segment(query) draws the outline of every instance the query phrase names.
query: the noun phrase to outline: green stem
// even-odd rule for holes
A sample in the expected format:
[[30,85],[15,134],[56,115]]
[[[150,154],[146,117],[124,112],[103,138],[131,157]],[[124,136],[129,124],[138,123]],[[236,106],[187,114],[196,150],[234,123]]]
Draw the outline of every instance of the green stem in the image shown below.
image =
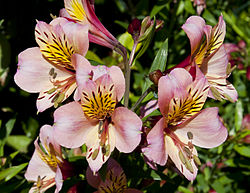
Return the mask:
[[133,111],[134,111],[143,100],[152,90],[152,87],[149,87],[140,97],[130,110]]
[[125,65],[125,87],[124,102],[124,106],[127,107],[128,107],[129,101],[130,83],[130,81],[131,69],[130,69],[133,62],[136,50],[136,49],[138,42],[137,40],[134,40],[134,44],[132,50],[130,54],[130,57],[128,63],[126,60]]

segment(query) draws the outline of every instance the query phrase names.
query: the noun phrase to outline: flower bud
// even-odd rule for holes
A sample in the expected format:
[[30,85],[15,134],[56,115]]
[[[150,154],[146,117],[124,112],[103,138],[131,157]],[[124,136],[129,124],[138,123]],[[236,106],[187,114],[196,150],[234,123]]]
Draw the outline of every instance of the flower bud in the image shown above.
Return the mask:
[[244,49],[246,46],[246,44],[244,40],[240,40],[238,43],[238,47],[241,49]]
[[156,85],[158,85],[158,83],[159,79],[164,75],[159,69],[157,70],[156,70],[150,73],[149,75],[149,79]]
[[128,33],[129,33],[134,37],[132,38],[137,37],[138,37],[140,33],[141,27],[141,21],[139,19],[135,18],[135,20],[134,18],[130,24],[129,23],[128,29]]

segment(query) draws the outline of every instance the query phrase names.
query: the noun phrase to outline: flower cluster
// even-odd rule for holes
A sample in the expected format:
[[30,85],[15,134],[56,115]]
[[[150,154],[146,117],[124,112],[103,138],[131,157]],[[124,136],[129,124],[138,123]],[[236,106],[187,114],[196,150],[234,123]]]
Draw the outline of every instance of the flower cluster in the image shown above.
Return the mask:
[[[169,157],[177,168],[188,180],[193,181],[197,174],[198,167],[201,163],[195,147],[212,148],[221,145],[227,138],[227,130],[218,114],[218,107],[212,107],[201,110],[208,97],[220,100],[226,99],[233,102],[237,101],[237,93],[233,86],[226,79],[232,71],[223,42],[225,35],[226,25],[221,15],[218,24],[212,28],[199,16],[191,16],[182,27],[190,40],[191,50],[191,55],[180,64],[163,72],[159,70],[150,75],[159,99],[150,101],[145,107],[148,107],[153,104],[153,108],[144,108],[144,113],[138,116],[125,102],[129,96],[130,70],[136,47],[130,54],[129,60],[127,60],[127,49],[104,27],[95,14],[93,1],[85,0],[64,0],[65,8],[60,11],[60,16],[54,19],[48,24],[38,20],[35,29],[35,36],[38,47],[28,48],[18,55],[18,67],[14,78],[17,85],[24,90],[31,93],[39,93],[36,104],[39,113],[54,106],[54,122],[52,126],[46,125],[41,128],[39,136],[35,142],[35,150],[25,175],[27,180],[35,183],[30,192],[43,192],[52,186],[56,185],[55,193],[60,191],[64,180],[75,175],[76,170],[61,151],[66,148],[78,148],[84,145],[87,147],[85,154],[89,166],[86,173],[88,183],[100,192],[142,192],[128,187],[125,174],[118,163],[112,157],[112,153],[116,148],[119,152],[130,153],[136,149],[140,149],[149,165],[155,168],[156,164],[165,166]],[[85,57],[89,48],[89,42],[104,46],[122,55],[125,68],[125,73],[117,66],[108,67],[104,65],[93,66]],[[130,24],[128,30],[135,42],[144,44],[152,33],[163,26],[161,21],[152,21],[147,16],[142,22],[137,19]],[[141,118],[159,108],[161,116],[151,116],[151,127],[145,129]],[[106,161],[106,180],[101,179],[99,172]]]

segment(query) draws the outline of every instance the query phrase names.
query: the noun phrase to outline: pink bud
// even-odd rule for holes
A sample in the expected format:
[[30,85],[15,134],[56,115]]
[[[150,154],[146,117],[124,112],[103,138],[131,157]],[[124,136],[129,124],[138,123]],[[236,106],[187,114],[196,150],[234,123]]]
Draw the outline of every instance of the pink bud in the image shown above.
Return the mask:
[[246,44],[244,40],[240,40],[238,43],[238,47],[241,49],[244,49],[246,46]]

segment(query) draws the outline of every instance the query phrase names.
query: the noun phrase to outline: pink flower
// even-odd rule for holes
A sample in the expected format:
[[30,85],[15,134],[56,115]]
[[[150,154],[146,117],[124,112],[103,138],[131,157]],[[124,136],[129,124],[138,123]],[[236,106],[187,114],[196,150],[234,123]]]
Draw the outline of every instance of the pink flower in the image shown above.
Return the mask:
[[227,54],[223,44],[224,39],[226,31],[226,26],[222,16],[219,17],[219,21],[217,25],[212,28],[211,26],[205,24],[205,22],[202,17],[196,16],[190,16],[182,27],[182,28],[186,33],[190,40],[191,48],[191,64],[197,64],[205,75],[208,81],[210,88],[209,97],[215,98],[220,100],[225,99],[235,102],[238,96],[236,91],[232,84],[229,83],[226,79],[230,74],[232,70],[228,70],[229,65],[228,60]]
[[102,180],[99,174],[93,175],[93,174],[90,168],[88,166],[86,173],[86,177],[89,184],[95,188],[98,189],[95,193],[108,192],[113,192],[132,193],[142,193],[142,191],[130,188],[127,187],[127,182],[125,174],[123,170],[119,164],[113,159],[110,158],[107,163],[105,181],[102,181]]
[[[77,53],[83,56],[86,54],[89,45],[88,36],[88,25],[82,25],[70,22],[63,18],[57,18],[49,24],[38,21],[35,30],[36,41],[40,47],[29,48],[19,54],[18,59],[18,68],[14,78],[17,85],[27,92],[34,93],[39,93],[39,96],[37,100],[37,106],[39,113],[54,105],[56,107],[73,93],[77,86],[76,83],[76,68],[79,68],[74,59],[74,55]],[[89,63],[88,62],[85,58],[85,63]]]
[[172,160],[180,172],[189,180],[194,180],[197,173],[197,166],[200,162],[194,145],[201,147],[208,148],[216,147],[225,141],[227,137],[227,130],[223,125],[218,115],[218,108],[214,107],[208,108],[201,110],[208,94],[209,86],[206,79],[199,69],[200,68],[196,67],[196,74],[194,82],[192,77],[184,68],[177,68],[173,70],[167,75],[160,78],[158,88],[158,103],[162,116],[162,117],[156,124],[149,133],[147,137],[148,146],[142,149],[142,150],[149,160],[161,165],[165,165],[169,156]]
[[126,50],[118,41],[103,25],[99,20],[95,14],[94,7],[93,3],[92,5],[90,1],[91,0],[64,0],[65,8],[60,11],[60,15],[63,17],[67,18],[72,21],[83,24],[89,24],[89,36],[90,42],[92,42],[109,48],[116,51],[121,54],[121,55],[126,56]]
[[63,160],[61,150],[59,145],[55,141],[53,134],[53,129],[50,125],[45,125],[41,128],[40,135],[40,145],[38,139],[34,142],[35,148],[35,152],[34,152],[29,164],[27,170],[25,174],[25,178],[29,181],[35,182],[33,187],[30,190],[30,192],[35,192],[39,191],[43,192],[56,184],[56,188],[55,192],[59,192],[62,187],[64,181],[67,177],[72,176],[73,169],[69,163],[65,160]]
[[72,102],[57,109],[54,114],[55,122],[55,135],[56,133],[58,143],[65,147],[72,148],[79,147],[86,143],[87,148],[87,153],[86,157],[90,167],[95,173],[101,168],[102,164],[106,162],[115,147],[121,152],[129,153],[133,151],[139,143],[141,138],[141,131],[142,123],[139,117],[133,112],[124,107],[117,107],[117,104],[123,96],[125,89],[125,80],[122,72],[119,67],[113,66],[110,68],[103,66],[103,72],[107,72],[99,76],[97,71],[93,71],[93,78],[86,83],[81,93],[81,103],[76,102]]

